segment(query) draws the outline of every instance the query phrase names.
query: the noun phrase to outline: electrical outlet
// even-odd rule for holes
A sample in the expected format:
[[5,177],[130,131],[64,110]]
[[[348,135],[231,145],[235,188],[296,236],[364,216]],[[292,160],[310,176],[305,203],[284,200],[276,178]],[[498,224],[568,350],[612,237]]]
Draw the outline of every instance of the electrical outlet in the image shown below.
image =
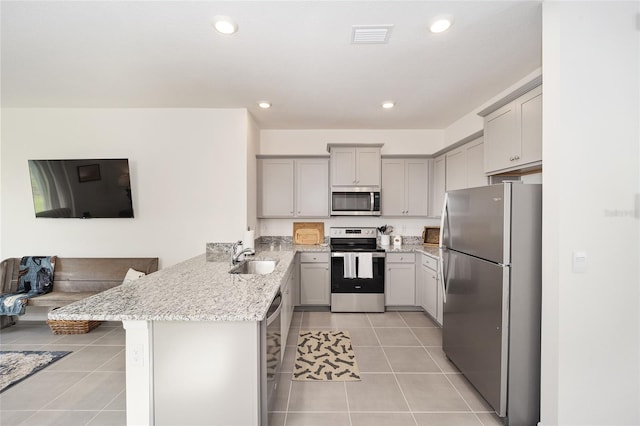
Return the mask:
[[135,344],[131,346],[131,352],[130,357],[131,365],[140,367],[144,366],[144,348],[142,344]]

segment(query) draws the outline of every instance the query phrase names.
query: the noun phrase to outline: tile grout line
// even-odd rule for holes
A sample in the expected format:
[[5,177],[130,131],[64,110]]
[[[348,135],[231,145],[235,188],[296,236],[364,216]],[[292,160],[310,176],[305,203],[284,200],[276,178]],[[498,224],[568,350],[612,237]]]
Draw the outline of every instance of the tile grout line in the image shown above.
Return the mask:
[[[409,328],[411,332],[418,340],[422,345],[423,350],[425,351],[435,364],[440,370],[442,374],[458,394],[467,406],[476,419],[483,425],[483,423],[474,411],[468,402],[462,394],[449,378],[446,372],[442,368],[436,361],[431,354],[426,348],[426,347],[420,340],[414,332],[410,326]],[[440,328],[442,327],[437,327]]]
[[[381,342],[374,326],[367,313],[367,317],[371,323],[373,332],[376,337],[381,348],[384,356],[391,370],[391,372],[403,398],[415,425],[418,426],[417,420],[409,404],[405,394],[395,372],[394,368],[387,355]],[[406,322],[402,316],[399,313],[398,315],[406,325]]]

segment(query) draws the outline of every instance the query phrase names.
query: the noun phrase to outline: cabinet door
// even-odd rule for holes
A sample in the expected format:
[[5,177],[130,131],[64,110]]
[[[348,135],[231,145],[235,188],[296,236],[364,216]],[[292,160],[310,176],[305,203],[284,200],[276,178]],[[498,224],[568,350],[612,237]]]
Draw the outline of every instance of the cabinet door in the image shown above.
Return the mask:
[[404,214],[405,210],[405,161],[402,159],[382,159],[382,182],[381,193],[382,215],[389,216],[399,216]]
[[426,311],[425,303],[426,301],[426,272],[428,268],[419,262],[416,267],[416,305],[420,307]]
[[381,163],[380,148],[356,148],[355,152],[356,158],[356,180],[355,184],[358,186],[381,186]]
[[517,115],[515,102],[511,102],[485,117],[484,128],[484,168],[487,173],[495,171],[513,166],[513,160],[514,156],[512,152],[514,141],[519,139],[517,124]]
[[329,197],[328,160],[324,159],[298,159],[296,162],[296,217],[325,217],[329,216]]
[[[293,311],[292,298],[291,292],[292,286],[292,278],[293,274],[291,273],[288,277],[286,283],[281,290],[282,294],[281,322],[281,341],[283,345],[286,345],[287,338]],[[282,360],[284,357],[284,351],[282,349],[281,354]]]
[[463,146],[446,154],[446,191],[466,188],[467,183],[466,156],[466,151]]
[[294,182],[294,161],[291,159],[264,159],[260,161],[260,172],[260,217],[293,217],[294,213],[294,200],[293,196]]
[[466,153],[467,179],[467,188],[482,186],[487,185],[488,180],[484,172],[484,144],[482,138],[479,138],[465,145]]
[[430,269],[425,267],[425,311],[429,314],[434,318],[437,318],[438,311],[437,306],[438,289],[437,286],[438,283],[435,270]]
[[330,305],[330,285],[329,268],[327,263],[301,263],[301,276],[300,301],[301,305]]
[[432,191],[433,195],[432,197],[431,216],[438,217],[441,215],[446,187],[445,188],[446,170],[446,156],[443,155],[434,159],[434,167]]
[[399,264],[391,264],[387,263],[387,272],[385,284],[385,304],[389,306],[415,306],[415,264],[411,263]]
[[428,216],[428,162],[424,159],[407,159],[405,162],[405,205],[406,207],[405,214],[411,216]]
[[542,87],[540,86],[519,98],[519,111],[521,139],[520,150],[520,157],[517,164],[525,164],[540,161],[542,160]]
[[331,150],[331,186],[352,186],[356,185],[356,151],[354,147],[348,148],[333,147]]

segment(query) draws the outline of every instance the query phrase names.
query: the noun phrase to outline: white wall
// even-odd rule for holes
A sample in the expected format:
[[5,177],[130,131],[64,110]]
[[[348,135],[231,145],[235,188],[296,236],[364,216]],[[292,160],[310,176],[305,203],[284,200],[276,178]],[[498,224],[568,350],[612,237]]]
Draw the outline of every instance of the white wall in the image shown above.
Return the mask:
[[542,74],[542,69],[538,68],[512,84],[508,86],[502,91],[480,105],[464,116],[460,118],[444,129],[444,135],[443,148],[447,147],[460,141],[483,129],[483,118],[477,114],[478,112],[500,100],[538,77]]
[[374,130],[358,129],[292,130],[265,130],[260,131],[260,154],[271,155],[328,155],[326,147],[328,143],[384,143],[382,150],[382,155],[403,154],[432,154],[443,147],[443,130]]
[[[215,241],[232,241],[240,238],[247,225],[247,112],[243,109],[2,109],[2,155],[1,159],[2,189],[1,225],[3,230],[1,248],[3,257],[43,254],[80,257],[87,256],[159,256],[162,268],[205,252],[205,243]],[[135,219],[35,219],[27,161],[36,158],[96,158],[101,157],[124,157],[130,160]]]
[[[543,201],[543,311],[542,338],[542,425],[640,425],[640,284],[639,259],[640,212],[634,211],[634,201],[640,192],[640,106],[640,33],[637,22],[640,6],[639,2],[543,2],[543,62],[544,66],[543,135],[544,190]],[[572,253],[584,251],[588,257],[587,273],[572,273]]]

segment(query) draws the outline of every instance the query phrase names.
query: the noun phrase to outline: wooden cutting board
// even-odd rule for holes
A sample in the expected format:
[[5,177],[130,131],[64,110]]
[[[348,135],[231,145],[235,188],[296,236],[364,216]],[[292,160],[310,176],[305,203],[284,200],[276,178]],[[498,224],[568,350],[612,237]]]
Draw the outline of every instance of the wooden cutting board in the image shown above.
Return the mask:
[[311,245],[320,244],[324,242],[324,222],[293,222],[293,240],[294,244]]

